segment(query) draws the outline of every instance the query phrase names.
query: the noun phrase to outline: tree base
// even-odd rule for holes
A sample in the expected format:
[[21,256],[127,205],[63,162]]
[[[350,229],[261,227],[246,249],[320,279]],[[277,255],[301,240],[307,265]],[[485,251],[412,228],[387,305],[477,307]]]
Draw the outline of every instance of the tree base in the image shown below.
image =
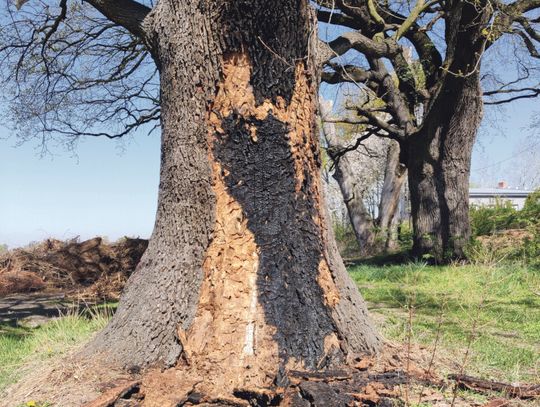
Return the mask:
[[150,371],[141,382],[125,382],[112,389],[84,407],[129,407],[143,406],[147,407],[214,406],[255,407],[278,406],[322,406],[329,407],[362,405],[379,406],[390,406],[399,405],[398,399],[400,394],[399,387],[407,382],[407,375],[402,371],[379,373],[364,370],[362,360],[356,368],[346,367],[339,369],[316,372],[304,371],[290,371],[283,379],[285,383],[268,388],[236,388],[230,393],[223,393],[214,386],[211,378],[201,379],[188,375],[181,369],[171,369],[164,371]]

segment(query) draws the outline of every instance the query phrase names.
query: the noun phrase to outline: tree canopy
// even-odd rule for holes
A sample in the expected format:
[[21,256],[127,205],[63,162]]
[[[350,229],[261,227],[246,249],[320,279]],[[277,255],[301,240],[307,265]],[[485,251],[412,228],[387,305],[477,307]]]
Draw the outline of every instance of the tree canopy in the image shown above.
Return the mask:
[[[465,78],[480,69],[480,61],[486,57],[495,61],[482,71],[485,104],[503,104],[519,99],[537,97],[540,93],[540,1],[520,0],[509,2],[488,0],[444,1],[435,0],[427,1],[317,0],[319,21],[342,27],[344,33],[328,42],[325,57],[325,68],[321,79],[328,84],[350,83],[371,95],[364,105],[354,105],[354,115],[358,123],[367,124],[373,133],[402,140],[419,131],[448,75]],[[512,77],[500,67],[509,63],[513,64]],[[369,105],[375,98],[384,103],[374,107]],[[344,120],[354,120],[350,115]]]

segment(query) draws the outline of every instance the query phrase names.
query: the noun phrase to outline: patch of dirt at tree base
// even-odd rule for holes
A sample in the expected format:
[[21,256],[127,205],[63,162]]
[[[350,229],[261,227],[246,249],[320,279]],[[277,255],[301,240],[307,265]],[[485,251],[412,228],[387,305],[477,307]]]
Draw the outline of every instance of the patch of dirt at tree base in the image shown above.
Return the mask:
[[143,239],[124,238],[114,243],[107,243],[101,236],[81,242],[76,239],[65,241],[49,239],[25,248],[14,249],[0,255],[0,297],[16,294],[36,292],[64,292],[68,297],[90,300],[114,300],[118,299],[128,277],[135,269],[147,247],[148,241]]
[[33,400],[38,406],[40,403],[57,407],[79,407],[97,398],[116,383],[133,379],[133,376],[101,359],[81,359],[78,355],[78,349],[69,354],[55,359],[39,360],[32,361],[22,368],[20,380],[3,390],[0,389],[0,407],[10,407],[21,406]]
[[[29,401],[49,402],[52,406],[65,407],[112,407],[141,406],[150,407],[195,406],[304,406],[308,407],[319,406],[399,406],[419,404],[419,399],[424,405],[446,407],[452,404],[453,382],[443,379],[442,372],[447,372],[447,362],[435,358],[434,363],[430,364],[432,356],[430,350],[398,344],[387,343],[378,357],[361,358],[352,366],[317,372],[287,371],[288,386],[270,389],[235,389],[232,394],[221,394],[219,389],[212,389],[212,377],[186,375],[182,368],[162,370],[151,369],[141,374],[131,374],[113,367],[102,360],[80,360],[76,353],[53,361],[26,366],[24,378],[0,395],[0,407],[13,407]],[[476,406],[492,406],[492,400],[498,406],[534,406],[535,401],[525,402],[502,399],[500,395],[484,396],[466,395],[459,393],[454,403],[455,407]],[[502,400],[508,404],[500,404]]]

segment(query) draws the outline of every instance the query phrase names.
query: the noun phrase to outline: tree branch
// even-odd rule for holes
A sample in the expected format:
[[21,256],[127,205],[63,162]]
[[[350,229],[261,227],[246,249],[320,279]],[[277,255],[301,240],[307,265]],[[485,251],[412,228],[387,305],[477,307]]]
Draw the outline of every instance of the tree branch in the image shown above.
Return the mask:
[[360,107],[355,107],[359,115],[363,116],[367,119],[369,123],[378,128],[386,132],[393,138],[397,140],[402,140],[405,136],[405,132],[401,129],[391,125],[377,117],[377,115],[368,110],[364,109]]
[[330,24],[335,24],[340,25],[351,28],[356,30],[361,29],[361,24],[355,19],[340,13],[334,12],[319,9],[316,10],[317,14],[317,18],[319,22]]
[[329,63],[328,65],[335,71],[331,72],[327,72],[323,71],[321,75],[321,79],[325,82],[331,84],[335,84],[344,82],[363,83],[369,80],[375,79],[375,74],[371,71],[367,71],[358,67],[351,65],[345,65],[333,64]]
[[531,25],[529,20],[525,17],[521,17],[515,20],[525,29],[525,30],[528,35],[533,39],[539,42],[540,42],[540,32],[536,31]]
[[144,21],[151,10],[150,8],[133,0],[82,0],[91,5],[111,21],[123,27],[136,36],[142,39],[146,38],[147,34],[144,25]]
[[512,89],[514,88],[506,89],[500,89],[489,91],[484,92],[484,96],[490,96],[502,94],[521,93],[528,92],[524,94],[520,94],[504,99],[497,100],[491,101],[485,101],[484,104],[489,105],[498,105],[512,102],[513,101],[521,99],[534,98],[540,96],[540,87],[536,88],[532,87],[527,87],[523,88]]
[[352,49],[356,50],[364,54],[364,55],[379,58],[389,58],[401,52],[401,47],[394,41],[390,39],[379,41],[374,40],[358,32],[348,32],[332,41],[327,44],[328,46],[335,56],[340,56]]
[[520,36],[524,42],[526,47],[529,52],[530,55],[534,58],[540,59],[540,53],[536,48],[534,44],[530,38],[529,38],[525,32],[517,29],[513,31]]

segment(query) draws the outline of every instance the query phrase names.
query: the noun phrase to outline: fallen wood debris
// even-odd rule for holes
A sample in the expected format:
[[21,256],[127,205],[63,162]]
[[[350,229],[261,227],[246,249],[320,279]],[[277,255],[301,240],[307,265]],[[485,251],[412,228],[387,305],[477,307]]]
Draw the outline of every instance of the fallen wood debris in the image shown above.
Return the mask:
[[92,299],[117,299],[129,276],[134,270],[147,247],[148,240],[125,238],[113,243],[108,243],[99,237],[84,241],[80,242],[76,239],[65,241],[50,239],[28,247],[14,249],[0,255],[0,296],[46,290],[51,291],[60,290],[65,293],[74,296]]
[[449,379],[456,381],[457,385],[461,388],[481,393],[492,392],[500,392],[506,394],[508,397],[524,399],[540,398],[540,384],[520,384],[520,385],[486,380],[465,375],[452,374],[448,376]]

